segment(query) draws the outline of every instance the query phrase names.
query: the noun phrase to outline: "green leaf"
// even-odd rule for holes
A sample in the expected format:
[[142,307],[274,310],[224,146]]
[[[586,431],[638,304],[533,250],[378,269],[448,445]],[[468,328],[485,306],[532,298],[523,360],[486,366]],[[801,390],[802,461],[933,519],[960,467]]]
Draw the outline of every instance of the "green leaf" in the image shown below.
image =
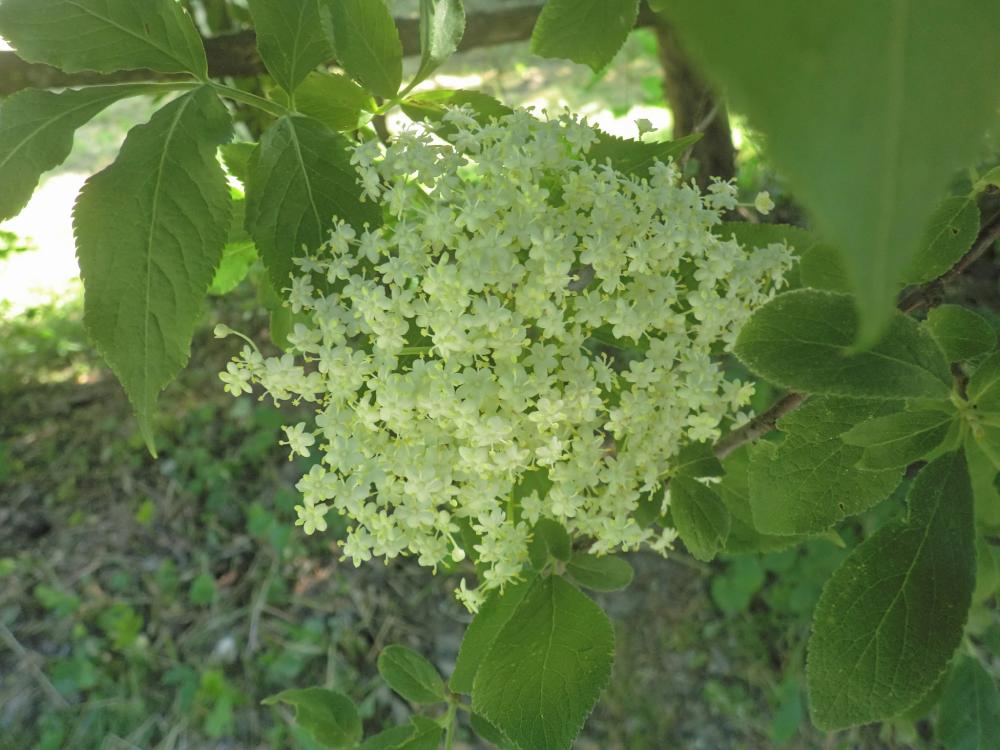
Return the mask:
[[671,480],[669,488],[669,500],[670,516],[673,523],[691,555],[702,561],[709,561],[723,548],[730,529],[731,520],[725,506],[717,494],[710,488],[694,479],[684,476],[678,476]]
[[710,592],[713,601],[726,616],[730,617],[747,610],[753,597],[762,587],[766,579],[765,572],[756,558],[752,556],[740,556],[731,561],[724,572],[712,578]]
[[148,123],[131,129],[114,164],[87,180],[73,212],[81,273],[85,287],[85,328],[124,387],[136,412],[141,433],[154,456],[152,420],[157,395],[187,362],[191,338],[228,234],[231,202],[225,176],[216,158],[217,146],[230,137],[231,125],[228,111],[210,89],[204,86],[174,100],[155,113]]
[[[331,73],[311,72],[295,91],[295,108],[299,113],[323,123],[332,130],[340,132],[355,130],[370,117],[369,113],[375,109],[375,102],[367,92],[347,76]],[[281,92],[275,92],[274,98],[285,105],[289,104],[288,97]]]
[[472,707],[517,745],[534,750],[569,750],[610,676],[614,649],[613,625],[597,605],[560,577],[551,576],[535,582],[513,615],[498,635],[476,675],[472,695]]
[[414,725],[402,725],[400,726],[392,726],[368,738],[358,746],[357,750],[397,750],[416,734]]
[[780,444],[762,442],[750,449],[749,480],[749,498],[755,528],[762,533],[779,535],[814,534],[823,532],[847,517],[865,511],[888,497],[901,479],[901,470],[863,471],[856,466],[863,453],[863,449],[844,444],[839,435],[858,423],[900,408],[898,403],[830,397],[813,397],[797,410],[779,421],[778,426],[786,435]]
[[967,388],[968,399],[982,412],[1000,413],[1000,352],[996,352],[989,357],[980,364],[970,378]]
[[690,443],[681,448],[673,462],[672,471],[675,476],[686,476],[694,478],[713,477],[723,476],[724,471],[721,463],[715,454],[711,443],[704,442],[700,443]]
[[815,724],[821,729],[833,730],[893,717],[918,701],[938,680],[961,641],[974,585],[975,573],[973,500],[965,458],[961,451],[937,458],[920,472],[908,493],[909,513],[906,520],[890,522],[854,549],[826,585],[816,608],[808,651],[807,670],[811,708]]
[[972,435],[967,433],[963,445],[968,463],[975,504],[976,520],[979,527],[994,533],[1000,532],[1000,472]]
[[321,0],[326,13],[337,59],[348,74],[376,95],[390,100],[397,94],[402,80],[402,46],[395,23],[383,0]]
[[947,398],[951,389],[950,371],[942,353],[933,340],[912,318],[895,313],[883,338],[867,351],[848,353],[858,334],[857,315],[850,296],[805,288],[779,295],[754,313],[742,330],[735,345],[736,354],[752,370],[766,379],[790,389],[816,393],[867,398]]
[[609,162],[617,171],[637,177],[648,176],[650,168],[656,160],[666,164],[672,159],[676,159],[701,139],[702,135],[697,133],[673,140],[661,141],[644,141],[625,139],[599,132],[598,141],[592,145],[586,159],[594,163],[601,164]]
[[466,20],[463,0],[421,0],[420,8],[421,64],[408,89],[425,79],[456,51],[464,33]]
[[248,0],[256,34],[257,46],[263,61],[272,78],[287,92],[292,93],[311,71],[334,56],[328,37],[322,25],[318,0]]
[[946,750],[990,750],[995,747],[997,738],[1000,734],[1000,694],[991,676],[976,659],[963,655],[957,661],[950,673],[940,702],[935,734]]
[[318,742],[330,748],[352,748],[360,741],[362,734],[362,723],[357,709],[353,702],[343,693],[317,687],[286,690],[264,699],[262,703],[266,705],[275,705],[280,702],[295,707],[296,722]]
[[217,296],[226,294],[233,290],[246,278],[252,265],[257,259],[256,249],[252,243],[238,243],[236,244],[227,244],[224,249],[221,260],[208,290],[208,294]]
[[498,748],[502,750],[517,750],[501,732],[484,718],[478,714],[472,713],[470,717],[470,725],[474,732],[480,737]]
[[937,278],[945,273],[961,259],[971,247],[977,236],[980,225],[980,213],[974,194],[946,198],[930,217],[921,245],[910,263],[904,280],[910,283],[924,283]]
[[227,171],[245,185],[247,181],[250,159],[258,144],[251,142],[236,142],[220,146],[220,153]]
[[442,738],[445,730],[440,724],[426,717],[419,715],[413,715],[410,720],[414,728],[414,735],[408,740],[399,745],[398,750],[438,750]]
[[1000,565],[997,557],[1000,552],[994,547],[982,536],[976,536],[976,555],[977,561],[976,584],[973,596],[974,603],[983,602],[992,597],[1000,586]]
[[717,487],[719,495],[731,516],[731,528],[724,547],[725,552],[737,554],[783,550],[804,541],[807,537],[796,535],[775,535],[765,534],[757,530],[753,518],[750,502],[749,477],[749,445],[743,445],[724,460],[725,475]]
[[362,202],[354,168],[350,164],[350,142],[313,119],[295,116],[281,118],[264,133],[260,144],[250,161],[246,186],[247,228],[254,240],[277,289],[286,288],[293,268],[292,259],[306,252],[315,252],[327,238],[327,232],[336,216],[360,229],[366,223],[374,226],[382,223],[379,208],[370,202]]
[[149,69],[167,73],[189,72],[201,78],[207,78],[207,63],[201,39],[190,17],[175,0],[7,0],[0,3],[0,33],[14,48],[18,56],[29,62],[49,64],[67,72],[93,71],[108,73],[120,70]]
[[587,65],[597,73],[609,64],[623,44],[635,24],[638,12],[639,0],[548,0],[536,23],[532,37],[531,48],[533,53],[550,58],[565,58]]
[[445,700],[445,686],[436,668],[420,654],[411,649],[401,645],[391,645],[382,650],[378,658],[378,670],[382,677],[393,690],[411,702],[419,704],[430,704]]
[[852,284],[840,254],[832,245],[817,243],[801,253],[798,268],[800,282],[803,287],[846,293],[853,292]]
[[43,173],[63,163],[71,152],[75,131],[109,105],[123,98],[149,92],[150,86],[136,85],[97,86],[76,90],[67,90],[57,93],[29,89],[18,92],[0,102],[0,182],[3,186],[0,196],[0,220],[15,216],[27,204]]
[[457,129],[441,119],[448,108],[466,106],[470,107],[477,122],[481,125],[486,125],[493,119],[511,114],[514,110],[504,105],[495,98],[477,91],[463,90],[439,89],[434,91],[421,92],[406,99],[401,103],[402,110],[411,120],[431,124],[438,135],[447,140]]
[[548,553],[553,557],[562,561],[570,560],[572,542],[564,527],[556,521],[546,518],[540,518],[533,528],[533,535],[543,540]]
[[856,425],[841,435],[843,442],[848,445],[865,448],[859,465],[865,469],[876,470],[907,466],[911,463],[924,458],[942,443],[957,415],[953,413],[926,410],[928,411],[905,411],[867,420]]
[[507,586],[502,593],[495,591],[490,594],[466,630],[449,684],[450,688],[455,692],[467,694],[472,692],[475,677],[484,659],[498,635],[512,617],[533,584],[534,578],[511,586]]
[[573,555],[566,568],[568,574],[584,587],[597,591],[614,591],[627,588],[634,578],[634,571],[631,565],[623,558],[613,555],[600,556],[580,552]]
[[967,360],[997,350],[997,334],[986,319],[969,309],[955,305],[942,305],[930,310],[925,324],[949,361],[954,362]]
[[794,194],[814,217],[824,239],[841,250],[862,314],[855,336],[864,346],[874,343],[890,323],[897,288],[920,245],[923,226],[918,217],[928,217],[944,195],[952,174],[977,159],[985,131],[994,120],[1000,92],[995,83],[995,71],[1000,68],[1000,48],[992,31],[1000,26],[1000,4],[985,0],[974,0],[958,8],[949,3],[895,1],[876,3],[865,0],[776,0],[766,3],[727,3],[722,23],[719,4],[702,0],[675,0],[663,9],[677,26],[682,44],[698,59],[752,126],[767,136],[769,158],[789,180]]

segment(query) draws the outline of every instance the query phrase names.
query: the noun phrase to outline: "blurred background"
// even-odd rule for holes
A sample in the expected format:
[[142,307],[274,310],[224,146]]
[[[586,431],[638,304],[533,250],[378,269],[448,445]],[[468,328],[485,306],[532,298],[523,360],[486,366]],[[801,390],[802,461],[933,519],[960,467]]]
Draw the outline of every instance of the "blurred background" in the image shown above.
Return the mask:
[[[355,567],[339,561],[337,528],[308,539],[293,525],[297,478],[310,466],[278,447],[279,427],[295,415],[224,394],[217,374],[236,351],[210,334],[221,320],[268,342],[267,318],[246,281],[227,296],[210,297],[187,370],[163,393],[158,424],[161,458],[154,462],[142,444],[123,391],[89,344],[82,328],[82,293],[74,251],[71,208],[84,179],[111,163],[128,129],[146,120],[156,105],[132,98],[113,106],[79,131],[71,159],[46,176],[22,215],[0,225],[0,749],[102,748],[312,748],[280,709],[259,705],[262,698],[288,687],[335,686],[359,701],[370,730],[389,718],[403,720],[410,709],[375,674],[376,655],[389,642],[406,643],[449,672],[469,616],[450,595],[455,582],[404,561]],[[802,669],[810,613],[826,577],[847,552],[832,541],[818,540],[794,550],[757,557],[728,557],[707,566],[679,553],[667,561],[641,554],[630,556],[639,574],[632,588],[600,600],[616,623],[617,649],[614,678],[576,747],[586,749],[921,747],[920,726],[902,722],[827,739],[808,727]],[[723,109],[693,75],[667,29],[648,26],[635,31],[608,70],[596,75],[583,66],[533,57],[525,40],[494,44],[498,28],[444,65],[428,87],[479,89],[513,105],[573,109],[611,133],[636,138],[639,118],[677,135],[701,129],[707,137],[686,168],[693,179],[716,173],[736,179],[745,200],[768,188],[787,222],[798,218],[757,137]],[[245,29],[246,11],[237,0],[189,0],[204,37],[225,37]],[[519,3],[466,0],[469,15],[518,9]],[[1000,628],[985,622],[986,639],[1000,654]],[[413,18],[416,2],[395,2],[396,17]],[[236,82],[251,91],[267,84],[251,75]],[[871,519],[862,519],[845,536],[860,537]],[[254,115],[243,115],[246,138],[255,133]],[[888,515],[899,507],[897,498],[874,512]],[[773,395],[763,388],[757,406],[765,407]],[[403,123],[391,116],[385,126],[390,132]],[[480,747],[466,735],[459,747]]]

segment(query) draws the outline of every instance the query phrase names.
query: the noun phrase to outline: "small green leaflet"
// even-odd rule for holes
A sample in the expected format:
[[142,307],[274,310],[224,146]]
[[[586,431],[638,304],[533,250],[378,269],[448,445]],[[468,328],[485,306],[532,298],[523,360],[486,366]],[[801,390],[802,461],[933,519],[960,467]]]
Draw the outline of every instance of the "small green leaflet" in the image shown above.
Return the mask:
[[990,458],[981,448],[981,444],[976,441],[973,435],[966,433],[963,445],[967,457],[975,505],[977,527],[995,534],[1000,531],[1000,469],[994,466]]
[[421,715],[412,715],[410,721],[414,728],[414,733],[412,737],[398,746],[395,750],[438,750],[445,730],[438,722]]
[[926,325],[932,336],[937,342],[949,361],[954,362],[967,360],[997,350],[997,334],[986,319],[965,307],[947,304],[936,307],[928,313]]
[[[369,119],[375,108],[375,102],[367,92],[347,76],[333,73],[311,72],[295,91],[295,108],[299,113],[323,123],[331,129],[340,132],[355,130]],[[277,90],[272,97],[283,104],[289,104],[288,96]]]
[[966,655],[961,655],[949,674],[940,702],[935,731],[936,737],[946,750],[993,750],[1000,735],[1000,694],[994,681],[978,660]]
[[532,529],[531,558],[536,568],[540,570],[548,561],[549,556],[562,561],[570,560],[572,542],[564,527],[559,523],[551,519],[541,517]]
[[287,92],[294,92],[309,72],[333,58],[333,49],[321,22],[320,10],[317,0],[249,0],[249,8],[253,19],[257,46],[267,70],[277,83]]
[[466,20],[463,0],[420,0],[420,21],[421,61],[419,69],[407,88],[408,91],[425,79],[456,51],[464,33]]
[[109,105],[124,98],[150,92],[153,87],[138,84],[128,85],[95,86],[78,90],[66,90],[58,93],[29,89],[18,92],[0,102],[0,182],[3,186],[0,196],[0,221],[14,216],[27,204],[43,173],[63,163],[71,151],[75,131]]
[[825,586],[816,610],[808,649],[807,670],[811,709],[815,724],[821,729],[834,730],[893,717],[917,702],[938,680],[961,641],[974,586],[975,570],[973,500],[965,458],[960,451],[937,458],[920,472],[908,494],[909,510],[907,520],[890,522],[862,543],[846,559]]
[[325,14],[337,59],[348,74],[376,95],[389,100],[397,95],[402,79],[402,60],[403,50],[395,23],[383,0],[320,0],[322,9]]
[[336,691],[315,687],[302,689],[292,689],[283,691],[262,701],[264,705],[274,705],[280,702],[295,707],[296,722],[308,732],[316,741],[329,748],[352,748],[360,741],[362,734],[362,726],[361,719],[353,702],[345,695]]
[[17,51],[18,56],[30,62],[49,64],[67,72],[93,71],[108,73],[120,70],[150,69],[166,73],[191,73],[202,79],[207,78],[207,63],[201,39],[191,19],[177,0],[5,0],[0,5],[0,33]]
[[670,517],[688,551],[698,560],[709,561],[723,548],[730,529],[731,522],[728,511],[718,495],[710,488],[694,479],[684,476],[678,476],[671,480],[669,488],[669,501]]
[[978,159],[985,130],[995,121],[1000,89],[995,85],[1000,53],[993,31],[1000,26],[1000,5],[990,0],[973,0],[963,3],[851,0],[772,0],[766,3],[727,3],[720,23],[721,3],[702,0],[675,0],[663,3],[663,12],[676,24],[681,43],[696,57],[752,125],[767,136],[769,155],[813,217],[824,239],[841,251],[862,315],[855,335],[864,346],[874,343],[890,323],[896,292],[923,238],[922,217],[929,217],[944,195],[950,177]]
[[584,587],[597,591],[616,591],[627,587],[634,577],[634,571],[631,565],[623,558],[613,555],[598,556],[581,552],[575,554],[567,565],[566,572],[575,580]]
[[625,139],[599,132],[599,140],[592,146],[586,157],[589,161],[599,164],[610,162],[616,170],[639,178],[648,176],[650,168],[656,160],[667,164],[671,159],[678,158],[702,138],[700,133],[691,134],[672,141],[644,141]]
[[712,477],[719,477],[723,475],[724,471],[721,463],[715,454],[711,443],[702,442],[700,443],[690,443],[681,448],[677,455],[672,461],[671,471],[675,475],[695,478]]
[[558,576],[550,576],[535,583],[496,638],[476,674],[472,695],[473,710],[481,715],[519,746],[536,750],[569,750],[610,676],[614,649],[614,631],[611,623],[599,607],[574,587]]
[[766,575],[757,558],[749,555],[742,555],[730,561],[725,571],[712,577],[710,591],[714,603],[728,618],[746,610],[754,596],[765,583]]
[[377,734],[369,737],[358,746],[357,750],[399,750],[415,733],[415,727],[412,725],[402,725],[400,726],[393,726],[383,730]]
[[222,145],[219,150],[227,171],[245,185],[249,169],[250,159],[258,144],[253,142],[236,142]]
[[780,295],[756,311],[739,335],[735,348],[737,356],[752,370],[762,377],[791,389],[814,393],[870,398],[947,398],[951,389],[951,377],[947,362],[933,339],[911,318],[895,312],[883,337],[868,350],[851,354],[850,348],[859,335],[856,311],[851,296],[809,289],[801,289]]
[[725,474],[717,488],[719,495],[730,514],[731,520],[731,528],[724,547],[724,551],[735,554],[754,552],[766,552],[786,549],[803,541],[807,537],[794,535],[775,535],[765,534],[757,530],[753,518],[750,502],[749,479],[749,444],[742,446],[727,457],[724,461]]
[[391,645],[382,650],[378,659],[378,670],[385,681],[394,691],[411,702],[419,704],[430,704],[445,701],[445,689],[443,681],[434,666],[418,653],[404,646],[398,645]]
[[505,588],[502,593],[495,591],[490,594],[466,630],[449,684],[450,688],[455,692],[467,694],[472,692],[475,675],[497,636],[510,619],[533,584],[534,578]]
[[87,180],[73,212],[81,274],[85,285],[85,328],[120,381],[133,404],[143,437],[155,457],[152,420],[157,395],[187,362],[193,331],[229,231],[231,200],[223,171],[216,158],[217,147],[231,136],[229,112],[209,88],[204,86],[174,100],[156,112],[147,124],[131,129],[114,164]]
[[350,162],[350,142],[314,119],[297,116],[281,118],[265,132],[250,161],[246,186],[247,228],[254,240],[276,288],[280,290],[288,286],[294,258],[317,250],[324,241],[335,217],[348,222],[360,230],[366,223],[374,227],[382,222],[378,205],[361,201],[361,191],[356,181],[356,173]]
[[1000,568],[998,558],[1000,550],[987,542],[984,536],[978,535],[976,539],[976,555],[977,561],[976,584],[973,595],[974,603],[984,602],[995,594],[1000,586]]
[[637,18],[639,4],[638,0],[548,0],[536,23],[531,42],[532,52],[544,57],[565,58],[587,65],[597,73],[608,64],[623,45]]
[[777,423],[786,436],[781,443],[761,442],[749,449],[749,502],[752,509],[754,526],[759,532],[778,535],[815,534],[825,531],[846,517],[865,511],[888,497],[901,479],[901,469],[865,472],[856,466],[863,453],[862,449],[844,444],[838,436],[861,421],[899,409],[899,403],[832,397],[814,397]]
[[957,418],[957,414],[926,410],[922,411],[906,411],[870,419],[856,425],[841,435],[841,440],[847,445],[860,447],[864,449],[859,465],[863,469],[878,470],[904,467],[927,456],[944,441],[952,424]]
[[945,273],[961,259],[971,247],[979,231],[981,217],[974,193],[966,196],[957,196],[946,198],[931,216],[920,248],[912,260],[904,279],[910,283],[924,283],[937,278]]
[[969,380],[967,391],[970,402],[976,405],[981,412],[994,413],[1000,413],[1000,350],[990,356],[979,365]]

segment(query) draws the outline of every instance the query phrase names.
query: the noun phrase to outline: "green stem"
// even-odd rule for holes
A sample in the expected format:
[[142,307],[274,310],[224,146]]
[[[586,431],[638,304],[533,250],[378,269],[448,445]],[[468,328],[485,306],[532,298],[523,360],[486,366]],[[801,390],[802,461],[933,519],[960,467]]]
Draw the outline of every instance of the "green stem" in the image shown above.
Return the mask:
[[453,750],[454,732],[456,724],[457,704],[453,701],[449,701],[448,711],[445,717],[446,726],[445,735],[445,750]]
[[251,93],[222,84],[211,82],[208,84],[218,93],[223,96],[243,103],[268,113],[276,117],[281,117],[290,114],[291,110],[277,103]]

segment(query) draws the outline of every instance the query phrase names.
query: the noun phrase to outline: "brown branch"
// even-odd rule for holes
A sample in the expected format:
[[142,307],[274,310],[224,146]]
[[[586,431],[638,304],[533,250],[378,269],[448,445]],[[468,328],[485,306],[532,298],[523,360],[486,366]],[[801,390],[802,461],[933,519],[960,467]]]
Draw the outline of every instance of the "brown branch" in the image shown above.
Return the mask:
[[[947,284],[959,276],[988,251],[1000,237],[1000,213],[996,213],[981,229],[977,239],[968,253],[949,270],[936,279],[916,287],[901,298],[897,307],[902,312],[908,314],[934,302],[940,295]],[[740,428],[729,433],[719,440],[714,447],[715,454],[721,460],[746,443],[755,441],[775,429],[779,419],[797,408],[808,398],[808,394],[794,393],[787,394],[765,411]]]
[[[146,70],[117,72],[112,74],[85,73],[65,73],[50,66],[25,62],[11,52],[0,52],[0,96],[6,96],[25,88],[60,88],[86,85],[142,81],[173,80],[183,76],[168,75]],[[463,51],[525,40],[530,38],[542,5],[536,3],[501,10],[473,13],[468,16],[466,31],[458,51]],[[255,77],[264,73],[265,69],[257,50],[255,32],[247,30],[233,34],[206,39],[205,45],[210,75],[215,78],[240,78]],[[420,55],[419,20],[414,18],[398,18],[397,25],[406,56]],[[655,21],[655,15],[644,6],[637,21],[637,26],[651,26]]]

